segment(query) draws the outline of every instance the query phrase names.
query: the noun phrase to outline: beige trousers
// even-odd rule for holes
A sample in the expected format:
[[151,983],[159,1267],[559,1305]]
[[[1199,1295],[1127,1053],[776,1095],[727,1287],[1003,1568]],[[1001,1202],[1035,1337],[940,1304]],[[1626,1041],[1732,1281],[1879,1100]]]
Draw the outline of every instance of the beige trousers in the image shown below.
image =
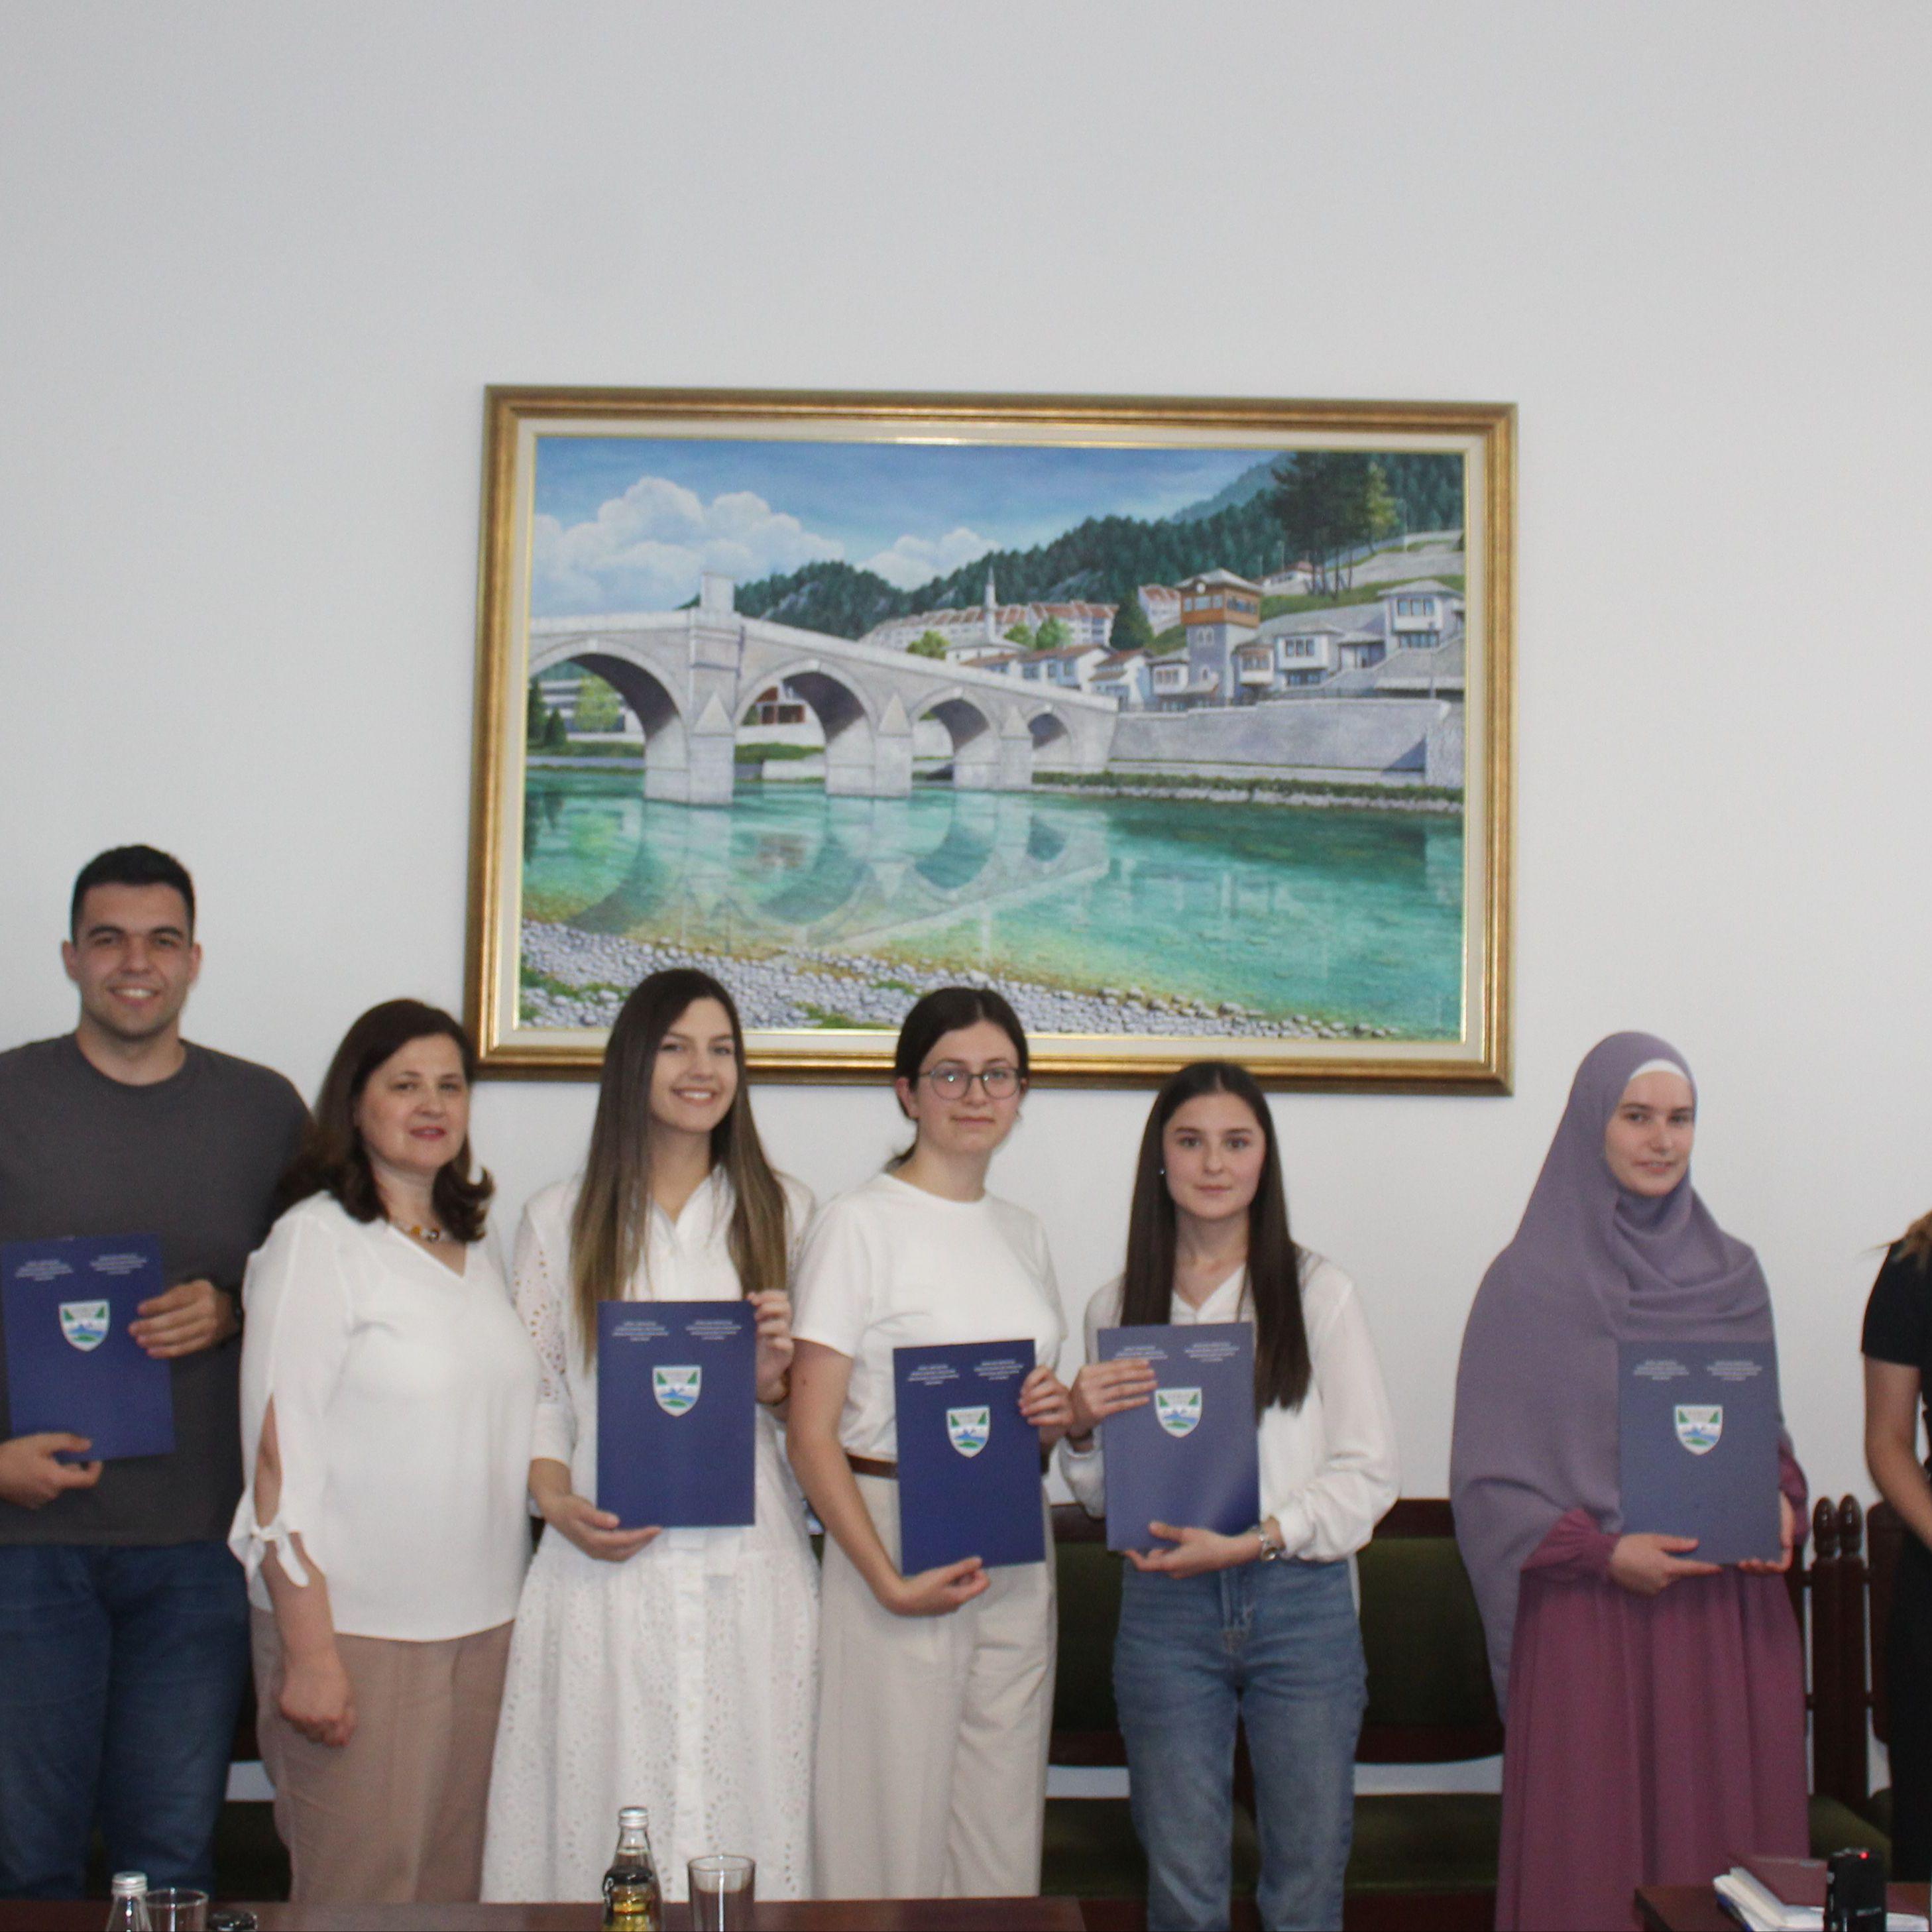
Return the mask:
[[316,1904],[476,1901],[478,1898],[492,1755],[512,1624],[448,1640],[417,1642],[339,1635],[337,1646],[352,1684],[357,1724],[346,1747],[326,1747],[302,1736],[280,1713],[282,1648],[272,1615],[252,1612],[253,1662],[259,1702],[257,1730],[265,1768],[275,1789],[275,1824],[291,1855],[293,1900]]
[[[826,1540],[820,1609],[820,1680],[814,1778],[814,1855],[819,1895],[826,1898],[1033,1896],[1040,1890],[1046,1775],[1054,1668],[1054,1584],[1052,1563],[994,1568],[988,1589],[953,1613],[928,1618],[902,1618],[883,1610],[836,1542]],[[889,1478],[854,1478],[889,1555],[898,1560],[898,1485]]]

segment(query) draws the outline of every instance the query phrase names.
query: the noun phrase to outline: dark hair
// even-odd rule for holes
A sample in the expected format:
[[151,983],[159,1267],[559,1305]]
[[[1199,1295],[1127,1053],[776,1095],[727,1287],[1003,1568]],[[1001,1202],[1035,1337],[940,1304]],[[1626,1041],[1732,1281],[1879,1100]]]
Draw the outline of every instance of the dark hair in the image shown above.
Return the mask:
[[1132,1204],[1120,1319],[1123,1325],[1166,1324],[1169,1322],[1176,1258],[1177,1213],[1164,1172],[1164,1130],[1173,1115],[1187,1102],[1204,1095],[1224,1092],[1243,1102],[1255,1117],[1265,1151],[1258,1185],[1249,1209],[1247,1288],[1256,1322],[1256,1401],[1258,1412],[1274,1405],[1293,1410],[1306,1398],[1312,1367],[1300,1294],[1300,1255],[1291,1234],[1277,1141],[1265,1096],[1250,1074],[1234,1063],[1210,1060],[1191,1064],[1172,1075],[1156,1096],[1142,1140]]
[[594,1361],[597,1345],[596,1306],[621,1298],[644,1256],[652,1196],[650,1151],[650,1097],[656,1066],[664,1036],[695,1002],[708,998],[720,1004],[730,1022],[739,1078],[732,1104],[710,1135],[712,1167],[723,1169],[734,1191],[728,1250],[744,1294],[784,1287],[788,1270],[789,1229],[784,1193],[765,1155],[751,1112],[742,1028],[731,994],[717,980],[696,969],[674,968],[650,975],[627,997],[606,1044],[596,1112],[583,1179],[572,1220],[570,1270],[585,1359]]
[[[934,989],[918,1000],[904,1018],[895,1048],[894,1078],[916,1084],[926,1058],[944,1035],[988,1021],[1005,1032],[1013,1045],[1022,1084],[1028,1080],[1030,1065],[1024,1029],[1010,1003],[996,991],[950,985]],[[917,1141],[891,1158],[887,1166],[896,1168],[910,1159]]]
[[1022,1081],[1029,1073],[1029,1053],[1024,1030],[1011,1005],[998,992],[961,986],[950,986],[934,989],[921,998],[905,1016],[898,1036],[894,1058],[894,1078],[916,1082],[927,1056],[944,1034],[988,1021],[1004,1030],[1013,1044]]
[[148,845],[138,844],[112,848],[98,854],[83,867],[75,880],[70,898],[70,936],[78,938],[81,911],[86,894],[96,886],[113,885],[136,886],[162,885],[178,891],[184,902],[189,934],[192,937],[196,910],[194,886],[187,869],[172,855]]
[[[477,1068],[474,1047],[461,1024],[446,1012],[413,999],[397,999],[371,1007],[352,1024],[331,1060],[302,1148],[283,1179],[278,1196],[278,1210],[324,1191],[332,1196],[354,1219],[368,1223],[382,1217],[384,1210],[369,1157],[354,1120],[356,1107],[370,1078],[389,1058],[416,1040],[446,1036],[458,1045],[466,1082],[473,1084]],[[432,1186],[432,1204],[445,1229],[466,1244],[481,1238],[494,1182],[486,1171],[470,1178],[471,1154],[467,1136],[452,1159],[437,1171]]]

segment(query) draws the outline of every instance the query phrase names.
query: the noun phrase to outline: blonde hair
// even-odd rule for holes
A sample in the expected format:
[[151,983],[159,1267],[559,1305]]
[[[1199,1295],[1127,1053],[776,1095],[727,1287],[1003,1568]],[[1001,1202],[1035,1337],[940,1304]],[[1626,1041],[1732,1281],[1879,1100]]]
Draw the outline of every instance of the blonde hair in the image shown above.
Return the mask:
[[1899,1243],[1900,1258],[1917,1260],[1922,1271],[1932,1261],[1932,1212],[1927,1213],[1910,1225]]

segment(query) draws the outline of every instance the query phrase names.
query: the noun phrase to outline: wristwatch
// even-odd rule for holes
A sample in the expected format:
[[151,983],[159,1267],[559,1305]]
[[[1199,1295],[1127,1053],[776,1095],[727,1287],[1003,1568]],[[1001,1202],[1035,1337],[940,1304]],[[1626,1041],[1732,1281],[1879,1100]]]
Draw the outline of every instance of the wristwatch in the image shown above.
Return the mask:
[[1260,1545],[1258,1560],[1263,1562],[1271,1562],[1286,1559],[1288,1553],[1285,1543],[1276,1532],[1272,1532],[1266,1519],[1256,1526],[1252,1533],[1256,1535]]

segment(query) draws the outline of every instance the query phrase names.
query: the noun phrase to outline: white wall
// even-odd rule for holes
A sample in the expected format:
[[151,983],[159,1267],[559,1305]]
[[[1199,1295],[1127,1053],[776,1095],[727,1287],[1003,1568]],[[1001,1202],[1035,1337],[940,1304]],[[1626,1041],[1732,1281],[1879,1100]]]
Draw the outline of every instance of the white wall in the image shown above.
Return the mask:
[[[1678,1041],[1704,1084],[1700,1182],[1724,1222],[1760,1245],[1776,1291],[1791,1422],[1820,1484],[1858,1486],[1856,1322],[1878,1244],[1932,1201],[1926,512],[1932,464],[1926,338],[1932,16],[1911,0],[1829,10],[1777,4],[1088,5],[80,5],[10,0],[0,27],[0,1040],[44,1035],[71,1022],[55,954],[71,874],[98,848],[139,837],[178,850],[201,884],[208,962],[193,1030],[314,1084],[346,1019],[380,996],[460,998],[482,388],[489,381],[1507,399],[1522,406],[1519,1084],[1513,1100],[1288,1096],[1280,1102],[1298,1229],[1364,1284],[1402,1418],[1411,1492],[1444,1488],[1454,1354],[1474,1285],[1518,1216],[1579,1054],[1604,1030],[1635,1024]],[[999,1184],[1046,1215],[1070,1294],[1114,1268],[1141,1095],[1036,1094]],[[894,1138],[882,1093],[782,1088],[760,1096],[776,1154],[821,1192],[858,1178]],[[509,1207],[573,1163],[589,1120],[587,1087],[501,1084],[483,1095],[478,1135]]]

